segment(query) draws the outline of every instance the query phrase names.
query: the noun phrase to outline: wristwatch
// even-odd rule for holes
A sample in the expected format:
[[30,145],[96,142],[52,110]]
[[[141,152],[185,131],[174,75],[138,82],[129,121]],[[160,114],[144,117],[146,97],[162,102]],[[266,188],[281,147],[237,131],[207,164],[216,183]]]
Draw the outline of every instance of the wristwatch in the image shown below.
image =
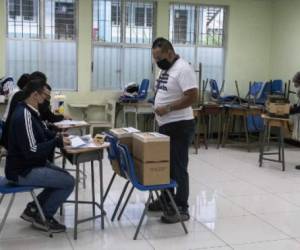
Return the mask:
[[166,107],[166,109],[168,113],[172,111],[171,105],[169,103]]

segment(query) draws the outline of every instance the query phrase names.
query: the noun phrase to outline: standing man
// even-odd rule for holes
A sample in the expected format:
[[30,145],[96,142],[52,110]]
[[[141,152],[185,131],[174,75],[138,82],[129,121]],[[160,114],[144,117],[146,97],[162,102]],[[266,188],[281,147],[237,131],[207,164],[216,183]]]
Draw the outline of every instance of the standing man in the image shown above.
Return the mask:
[[[156,120],[159,126],[159,132],[170,137],[170,156],[171,178],[177,182],[176,192],[173,196],[178,207],[183,221],[189,220],[188,202],[189,190],[188,155],[189,145],[194,134],[195,126],[193,111],[191,106],[196,102],[198,93],[198,86],[195,73],[192,67],[183,59],[176,54],[172,45],[169,41],[164,38],[158,38],[153,42],[152,49],[152,54],[157,66],[162,70],[156,85],[156,90],[154,104]],[[179,220],[174,211],[162,216],[161,220],[165,223],[177,223]],[[149,205],[149,210],[156,211],[161,209],[157,200]]]
[[[299,100],[300,98],[300,71],[299,70],[294,76],[292,80],[296,89],[296,94]],[[291,106],[290,110],[290,114],[292,115],[299,114],[300,112],[300,108],[299,101],[298,99],[298,103],[292,106]],[[296,165],[295,168],[295,169],[300,170],[300,165]],[[299,121],[296,121],[296,125],[298,122]],[[298,133],[298,132],[299,131],[295,132]],[[297,128],[296,129],[297,131]]]

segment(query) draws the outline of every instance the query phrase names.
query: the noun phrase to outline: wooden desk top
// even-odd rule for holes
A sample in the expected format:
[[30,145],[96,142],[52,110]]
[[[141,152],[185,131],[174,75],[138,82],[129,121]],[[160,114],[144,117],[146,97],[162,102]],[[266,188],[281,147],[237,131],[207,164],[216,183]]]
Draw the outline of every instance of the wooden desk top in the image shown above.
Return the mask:
[[111,145],[107,142],[104,142],[104,143],[97,145],[98,144],[94,144],[94,146],[90,147],[75,148],[69,147],[71,146],[64,147],[63,152],[67,153],[68,154],[73,154],[73,155],[85,153],[93,152],[97,151],[102,150],[109,147]]
[[144,102],[128,103],[121,102],[119,103],[121,106],[125,106],[138,107],[153,107],[153,104],[148,102]]
[[264,119],[268,120],[281,121],[287,121],[288,123],[289,119],[290,118],[281,118],[268,116],[267,114],[263,114],[260,116]]
[[72,108],[79,108],[84,109],[88,108],[89,104],[73,104],[69,103],[68,105]]

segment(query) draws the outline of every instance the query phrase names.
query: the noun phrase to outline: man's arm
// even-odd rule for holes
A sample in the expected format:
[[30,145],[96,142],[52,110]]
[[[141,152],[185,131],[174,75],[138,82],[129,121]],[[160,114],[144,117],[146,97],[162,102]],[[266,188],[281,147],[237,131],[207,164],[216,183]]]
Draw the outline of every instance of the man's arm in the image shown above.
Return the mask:
[[160,116],[162,116],[172,111],[183,109],[191,106],[197,101],[198,95],[198,90],[197,88],[193,88],[183,92],[182,98],[167,105],[158,107],[155,109],[155,113]]

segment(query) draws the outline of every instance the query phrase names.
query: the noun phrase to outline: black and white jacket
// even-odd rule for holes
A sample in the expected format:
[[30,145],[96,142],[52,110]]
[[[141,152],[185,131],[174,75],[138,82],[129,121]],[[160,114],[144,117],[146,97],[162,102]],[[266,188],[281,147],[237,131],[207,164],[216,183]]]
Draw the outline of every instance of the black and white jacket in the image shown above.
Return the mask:
[[63,145],[62,137],[58,136],[47,128],[43,121],[42,121],[38,112],[23,102],[20,102],[17,106],[11,118],[10,125],[8,129],[8,153],[6,162],[5,173],[8,180],[17,181],[19,175],[24,176],[30,172],[32,168],[45,166],[47,162],[47,158],[51,155],[55,147],[62,147]]

